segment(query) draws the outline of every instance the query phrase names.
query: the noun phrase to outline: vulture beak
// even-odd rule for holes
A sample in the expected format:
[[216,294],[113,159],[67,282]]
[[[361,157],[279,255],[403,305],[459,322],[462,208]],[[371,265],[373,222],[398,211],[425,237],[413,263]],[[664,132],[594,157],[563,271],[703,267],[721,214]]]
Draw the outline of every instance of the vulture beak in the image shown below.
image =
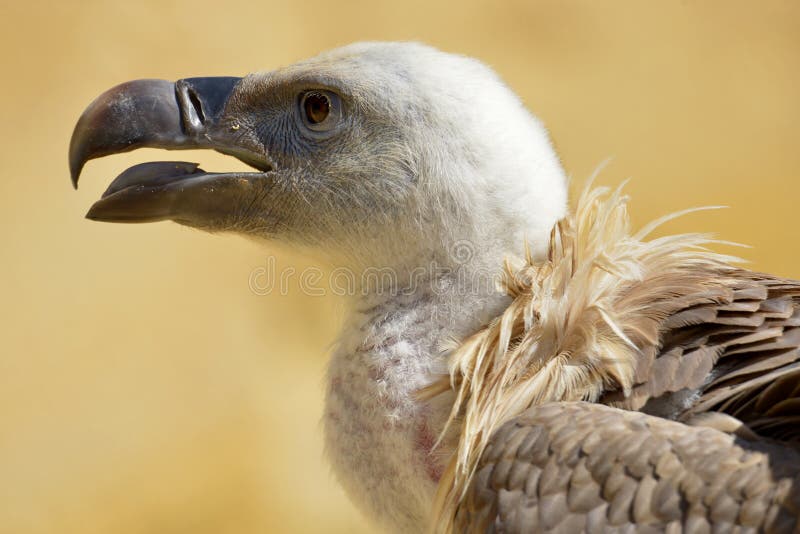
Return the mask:
[[174,149],[210,148],[237,158],[261,171],[248,173],[206,173],[197,164],[182,162],[159,162],[137,165],[124,172],[113,181],[100,200],[93,205],[87,214],[88,219],[113,222],[151,222],[169,219],[188,224],[199,224],[223,218],[236,210],[246,198],[251,198],[272,168],[264,148],[239,131],[239,119],[226,115],[226,105],[241,78],[230,77],[185,78],[174,83],[163,80],[137,80],[121,84],[105,92],[89,105],[76,124],[70,143],[69,160],[72,182],[76,189],[81,171],[88,160],[143,147]]

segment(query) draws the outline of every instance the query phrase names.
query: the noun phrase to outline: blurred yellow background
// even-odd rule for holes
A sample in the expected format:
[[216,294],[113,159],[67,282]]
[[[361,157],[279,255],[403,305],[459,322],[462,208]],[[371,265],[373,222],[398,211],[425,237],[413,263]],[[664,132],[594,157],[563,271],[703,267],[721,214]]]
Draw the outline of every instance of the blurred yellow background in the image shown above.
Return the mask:
[[[248,276],[274,251],[236,237],[210,236],[167,223],[126,226],[88,222],[82,216],[115,175],[133,163],[164,158],[164,154],[145,150],[89,163],[77,193],[70,187],[66,163],[69,135],[81,111],[99,93],[123,80],[146,77],[174,79],[200,75],[238,75],[279,66],[355,40],[421,40],[446,50],[476,56],[493,66],[547,124],[576,187],[609,155],[614,160],[598,181],[613,184],[629,176],[634,220],[640,224],[658,215],[693,205],[726,204],[732,209],[690,216],[668,226],[669,231],[702,230],[755,247],[741,252],[755,268],[800,278],[798,198],[800,186],[800,3],[792,1],[640,1],[430,2],[359,3],[348,1],[185,1],[53,2],[2,0],[0,18],[2,73],[0,108],[0,225],[2,298],[0,334],[0,533],[161,533],[370,532],[337,485],[324,462],[320,423],[326,353],[335,336],[339,314],[336,300],[299,294],[256,296],[248,288]],[[201,152],[181,155],[214,171],[243,167],[229,158]],[[281,254],[277,266],[303,267],[305,259]]]

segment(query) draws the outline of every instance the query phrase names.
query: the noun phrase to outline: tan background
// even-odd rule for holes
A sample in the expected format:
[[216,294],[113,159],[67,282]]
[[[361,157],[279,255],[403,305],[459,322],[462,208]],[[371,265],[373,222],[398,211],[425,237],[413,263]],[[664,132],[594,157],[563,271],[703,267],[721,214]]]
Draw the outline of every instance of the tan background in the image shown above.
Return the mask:
[[[365,532],[369,530],[332,479],[323,460],[320,424],[325,356],[338,322],[337,301],[300,295],[256,297],[248,289],[248,276],[272,252],[235,237],[213,237],[168,224],[125,226],[92,223],[81,218],[112,177],[130,164],[165,155],[146,151],[89,163],[79,193],[69,186],[66,153],[71,128],[85,105],[105,88],[132,78],[232,74],[276,67],[350,41],[412,39],[481,58],[493,66],[550,127],[567,169],[579,185],[606,156],[615,158],[599,181],[612,184],[629,177],[636,222],[688,206],[726,203],[730,210],[692,216],[670,225],[669,230],[708,230],[755,247],[742,253],[758,268],[800,278],[797,205],[800,192],[800,2],[673,1],[669,2],[395,2],[381,5],[340,0],[289,2],[216,0],[70,3],[1,0],[0,165],[0,280],[0,530],[4,533],[152,533]],[[215,171],[240,167],[220,155],[195,153],[186,156]],[[278,266],[303,266],[302,260],[283,253]]]

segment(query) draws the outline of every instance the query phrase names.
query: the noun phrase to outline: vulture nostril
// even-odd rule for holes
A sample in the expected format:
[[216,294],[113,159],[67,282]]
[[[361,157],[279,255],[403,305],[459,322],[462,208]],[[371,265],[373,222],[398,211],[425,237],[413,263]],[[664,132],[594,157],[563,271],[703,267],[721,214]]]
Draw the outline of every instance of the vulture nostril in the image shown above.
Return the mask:
[[190,102],[193,107],[197,117],[200,123],[205,123],[205,117],[203,111],[201,102],[196,92],[191,88],[187,91]]

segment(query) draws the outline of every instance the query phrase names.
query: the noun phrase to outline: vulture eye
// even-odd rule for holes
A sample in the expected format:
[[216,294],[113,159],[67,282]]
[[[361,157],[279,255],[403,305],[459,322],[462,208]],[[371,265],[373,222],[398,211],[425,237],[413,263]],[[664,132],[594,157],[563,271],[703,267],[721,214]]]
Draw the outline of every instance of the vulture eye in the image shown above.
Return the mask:
[[311,90],[305,92],[300,95],[300,113],[303,119],[304,124],[310,129],[317,132],[323,132],[331,130],[338,123],[340,116],[340,102],[338,96],[328,91],[318,90]]
[[306,95],[304,99],[304,111],[309,122],[313,124],[318,124],[323,122],[328,116],[330,112],[330,99],[324,94],[314,92]]

